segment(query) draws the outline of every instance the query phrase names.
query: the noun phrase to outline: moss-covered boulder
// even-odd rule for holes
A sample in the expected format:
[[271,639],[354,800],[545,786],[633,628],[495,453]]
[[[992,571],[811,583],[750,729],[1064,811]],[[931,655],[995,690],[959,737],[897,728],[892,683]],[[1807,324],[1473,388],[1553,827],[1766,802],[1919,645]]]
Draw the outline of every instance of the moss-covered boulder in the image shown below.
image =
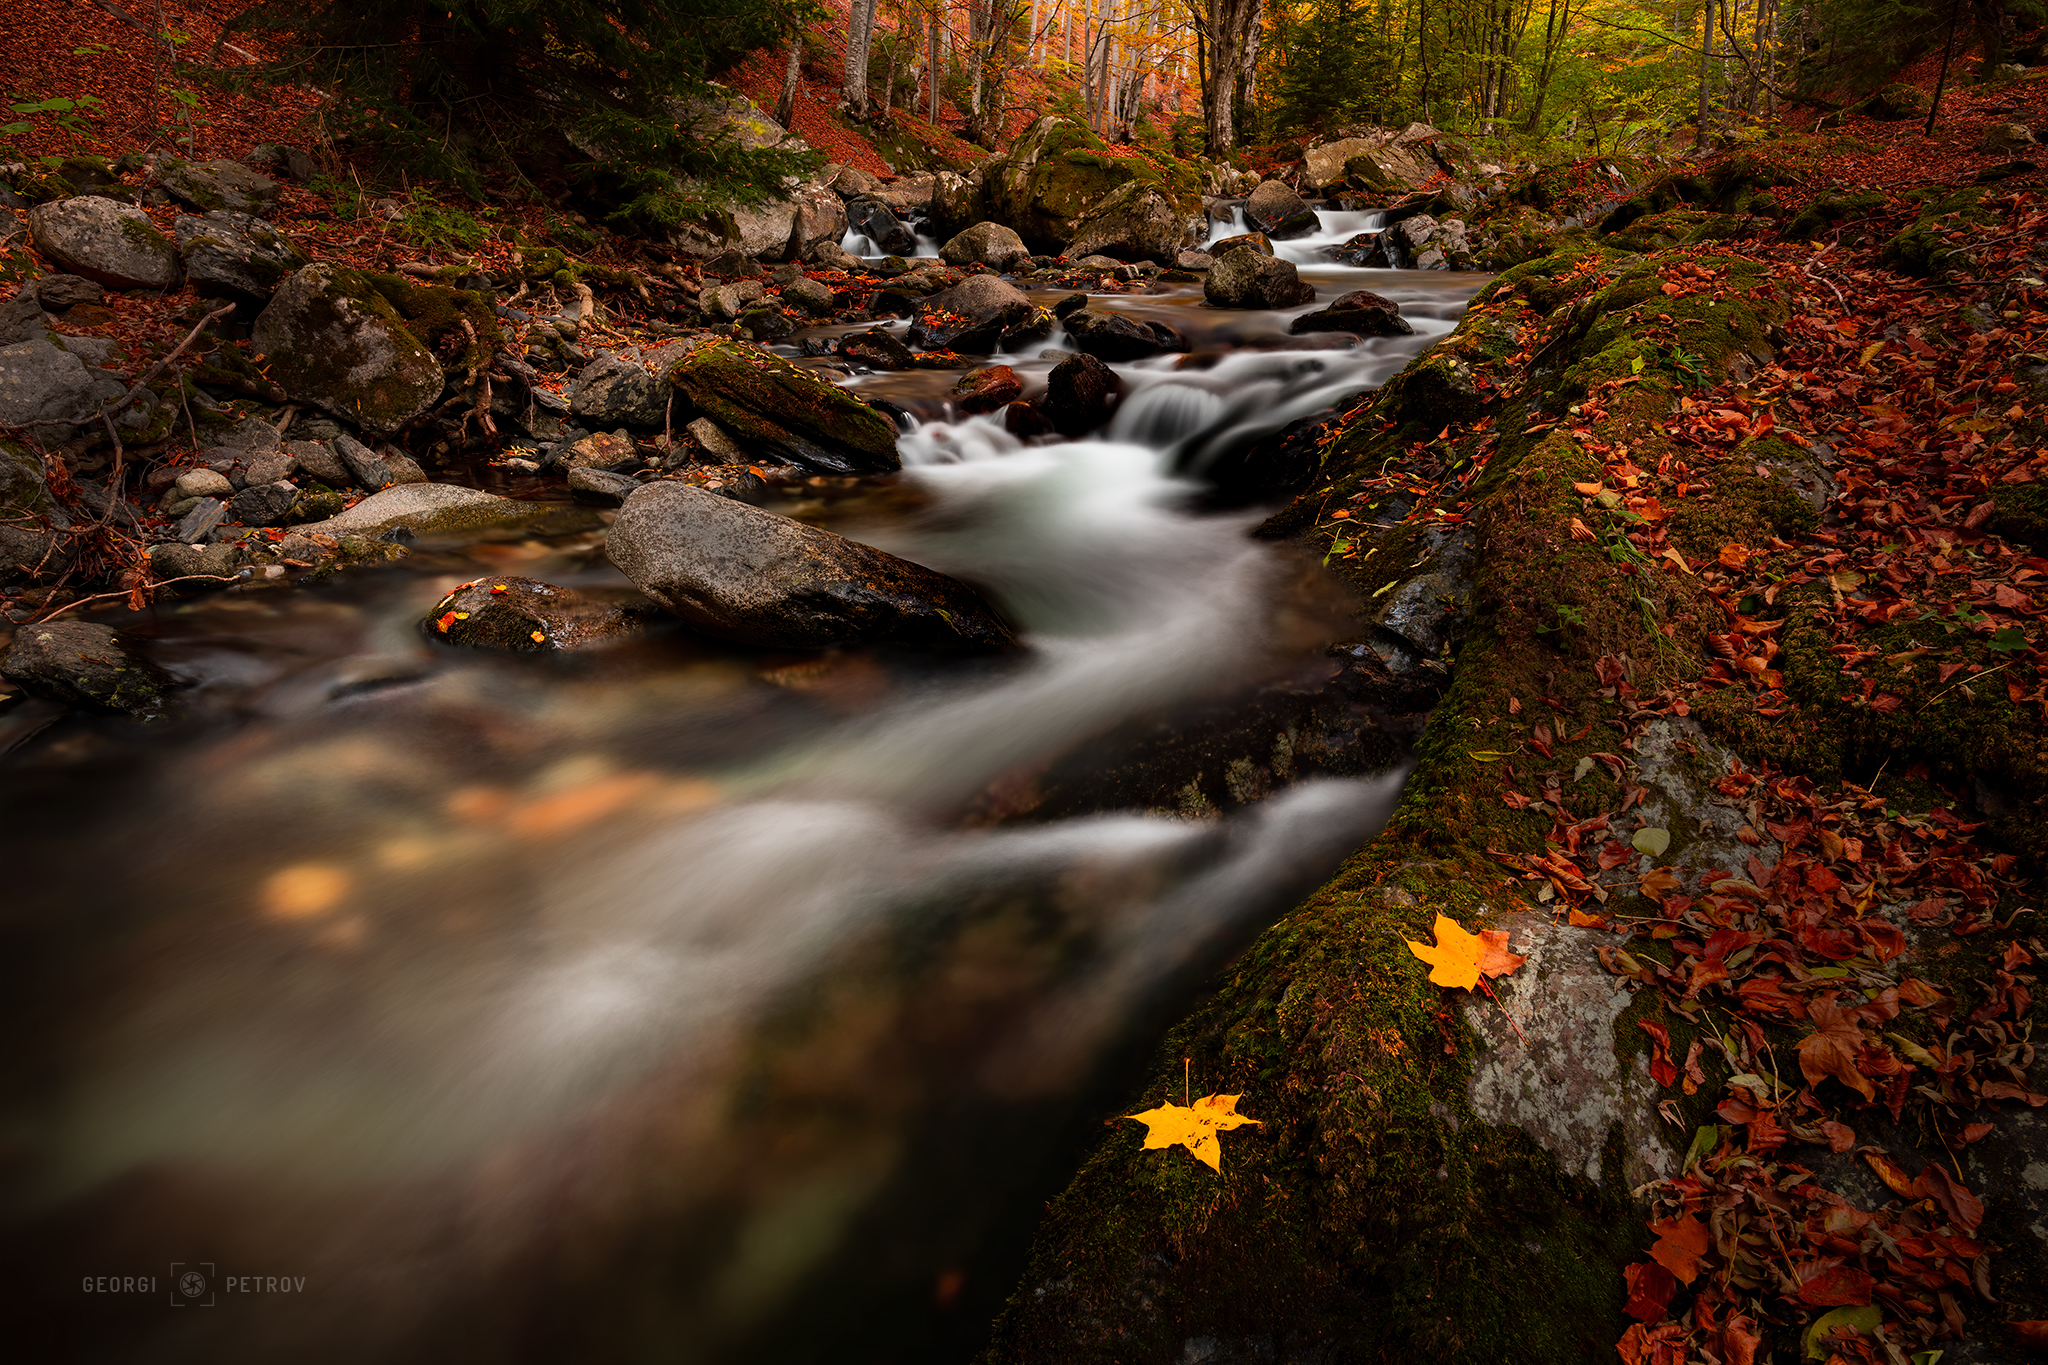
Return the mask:
[[982,194],[987,217],[1013,228],[1034,251],[1059,254],[1073,241],[1083,218],[1110,192],[1135,180],[1156,190],[1178,213],[1191,214],[1199,208],[1200,186],[1193,169],[1182,163],[1109,148],[1084,124],[1048,115],[1036,121],[1016,141],[1008,153],[985,167]]
[[81,195],[36,206],[28,215],[30,233],[37,251],[62,269],[117,290],[167,290],[177,287],[181,275],[178,251],[157,229],[145,213],[134,205],[94,195]]
[[260,213],[276,203],[281,190],[276,182],[234,161],[222,159],[203,163],[179,162],[160,172],[159,183],[173,197],[201,212],[225,210],[247,213]]
[[368,275],[346,267],[320,261],[297,272],[278,291],[256,320],[250,341],[267,358],[266,375],[295,401],[320,407],[376,435],[391,435],[429,410],[442,393],[445,379],[439,362]]
[[862,474],[886,472],[899,468],[894,421],[846,390],[758,348],[720,340],[697,347],[671,367],[667,378],[695,415],[707,416],[733,435],[748,454],[772,461],[792,463],[826,474]]
[[1970,260],[1965,252],[1947,239],[1957,228],[1969,225],[1982,225],[1997,221],[1997,212],[1985,205],[1986,191],[1977,187],[1957,190],[1919,192],[1920,206],[1915,220],[1888,240],[1881,251],[1881,259],[1888,268],[1915,277],[1941,279],[1953,273],[1968,273]]
[[17,634],[7,653],[0,657],[0,673],[32,693],[73,706],[146,715],[159,709],[164,691],[176,683],[159,667],[125,650],[112,627],[81,621],[57,621],[27,626]]
[[1925,117],[1931,110],[1933,101],[1931,93],[1917,86],[1901,83],[1891,83],[1876,91],[1854,106],[1854,111],[1882,120],[1900,120]]
[[1065,254],[1076,259],[1097,254],[1125,261],[1151,260],[1170,263],[1190,236],[1190,218],[1154,186],[1134,181],[1115,189],[1091,206],[1080,219]]
[[201,215],[181,215],[173,228],[188,280],[200,294],[266,303],[286,279],[309,263],[305,255],[270,223],[246,213],[218,209]]

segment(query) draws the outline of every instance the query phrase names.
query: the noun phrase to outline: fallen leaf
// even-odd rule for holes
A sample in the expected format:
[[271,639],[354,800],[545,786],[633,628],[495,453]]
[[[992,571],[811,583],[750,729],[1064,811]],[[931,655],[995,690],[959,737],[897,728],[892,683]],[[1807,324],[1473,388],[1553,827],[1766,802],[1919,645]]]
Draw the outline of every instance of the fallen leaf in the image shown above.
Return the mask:
[[1815,1319],[1801,1336],[1802,1354],[1808,1360],[1823,1360],[1832,1353],[1827,1344],[1827,1338],[1836,1331],[1846,1329],[1862,1334],[1870,1333],[1880,1325],[1882,1318],[1881,1310],[1873,1305],[1835,1308]]
[[1686,1214],[1669,1220],[1650,1223],[1650,1230],[1658,1234],[1658,1240],[1650,1249],[1650,1256],[1680,1281],[1689,1285],[1697,1277],[1700,1259],[1706,1254],[1709,1244],[1708,1228],[1696,1216]]
[[1142,1149],[1163,1149],[1177,1144],[1185,1147],[1198,1159],[1209,1165],[1220,1174],[1221,1164],[1220,1131],[1260,1122],[1234,1111],[1241,1094],[1212,1094],[1195,1100],[1191,1106],[1177,1106],[1169,1103],[1126,1117],[1146,1124],[1149,1129]]
[[1671,837],[1667,829],[1652,827],[1635,830],[1630,843],[1638,852],[1654,857],[1660,856],[1669,848]]
[[1526,959],[1507,950],[1508,934],[1502,930],[1487,930],[1477,935],[1471,934],[1449,917],[1439,913],[1433,926],[1437,941],[1434,946],[1403,939],[1416,957],[1433,965],[1429,980],[1438,985],[1469,990],[1477,986],[1481,975],[1496,976],[1510,974]]
[[1625,1313],[1643,1323],[1653,1323],[1664,1317],[1678,1284],[1672,1273],[1660,1264],[1650,1262],[1631,1265],[1624,1270],[1629,1293],[1624,1308]]
[[1856,1066],[1857,1050],[1867,1040],[1852,1015],[1836,1006],[1833,996],[1811,1001],[1807,1011],[1817,1030],[1797,1043],[1800,1068],[1809,1084],[1815,1085],[1831,1075],[1869,1100],[1876,1098],[1873,1086]]

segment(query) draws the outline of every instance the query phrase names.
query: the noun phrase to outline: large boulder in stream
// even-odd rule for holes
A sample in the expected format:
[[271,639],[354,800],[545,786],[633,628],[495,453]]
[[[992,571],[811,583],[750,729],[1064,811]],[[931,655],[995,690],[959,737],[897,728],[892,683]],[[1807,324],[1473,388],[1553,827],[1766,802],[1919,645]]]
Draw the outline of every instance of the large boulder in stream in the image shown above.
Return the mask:
[[1029,250],[1016,232],[1001,224],[984,221],[969,226],[945,242],[939,249],[940,258],[949,265],[966,266],[977,263],[1003,269],[1020,256],[1029,256]]
[[0,661],[0,673],[33,694],[75,706],[143,715],[157,710],[165,689],[176,685],[173,679],[152,663],[124,650],[111,626],[88,622],[56,621],[23,627]]
[[1125,261],[1151,260],[1171,261],[1189,236],[1189,216],[1179,211],[1171,200],[1151,185],[1135,181],[1117,188],[1091,206],[1079,221],[1064,254],[1074,259],[1097,254]]
[[1285,240],[1313,235],[1319,228],[1320,222],[1316,214],[1299,195],[1279,181],[1267,180],[1256,187],[1246,202],[1246,217],[1254,228],[1277,240]]
[[267,359],[265,372],[295,402],[316,406],[351,420],[373,435],[389,435],[428,410],[440,398],[445,380],[439,364],[388,299],[360,271],[319,261],[300,270],[285,282],[255,321],[250,342]]
[[1112,415],[1121,390],[1121,381],[1111,368],[1093,355],[1082,354],[1066,358],[1056,365],[1048,377],[1047,393],[1037,407],[1056,432],[1070,439],[1105,425]]
[[919,298],[909,333],[910,343],[923,349],[952,349],[982,353],[1050,329],[1051,317],[1018,288],[993,275],[975,275],[955,286]]
[[1107,194],[1137,177],[1132,162],[1109,155],[1103,141],[1078,121],[1048,115],[1037,120],[1015,140],[1007,154],[991,162],[985,170],[983,190],[990,218],[1010,225],[1034,251],[1062,252],[1074,238],[1082,217]]
[[[695,348],[672,366],[667,378],[696,415],[709,416],[754,456],[830,474],[872,474],[901,468],[896,449],[897,430],[892,418],[846,390],[761,349],[721,340]],[[678,413],[679,421],[693,414]]]
[[1356,290],[1342,295],[1327,307],[1293,319],[1288,329],[1293,334],[1333,331],[1355,333],[1368,336],[1413,334],[1414,328],[1400,316],[1398,304],[1367,290]]
[[1219,307],[1270,309],[1294,307],[1314,300],[1314,287],[1300,279],[1293,263],[1263,254],[1250,246],[1241,245],[1219,254],[1203,282],[1206,302]]
[[895,215],[889,206],[877,198],[865,196],[851,201],[845,205],[846,217],[851,230],[868,238],[875,250],[885,255],[910,255],[916,248],[916,236]]
[[1136,319],[1122,313],[1083,308],[1068,312],[1061,321],[1075,347],[1082,352],[1111,362],[1134,360],[1157,354],[1187,350],[1185,341],[1167,325],[1154,321]]
[[1015,643],[1011,629],[979,596],[952,578],[844,537],[677,482],[650,483],[627,498],[608,534],[607,554],[640,591],[707,634],[754,645],[803,649],[860,644],[885,644],[951,652],[1000,650]]

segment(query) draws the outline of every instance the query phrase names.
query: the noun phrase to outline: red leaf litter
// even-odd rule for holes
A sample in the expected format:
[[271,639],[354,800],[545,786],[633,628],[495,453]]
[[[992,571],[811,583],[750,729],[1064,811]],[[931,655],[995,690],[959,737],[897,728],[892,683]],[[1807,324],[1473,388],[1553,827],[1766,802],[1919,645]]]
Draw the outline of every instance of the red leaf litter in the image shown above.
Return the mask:
[[[91,0],[77,0],[61,6],[42,0],[0,0],[0,32],[7,34],[7,64],[0,72],[0,92],[10,104],[90,96],[101,103],[80,113],[81,126],[69,131],[48,115],[28,117],[32,129],[10,140],[15,151],[31,156],[87,154],[113,155],[156,147],[198,160],[245,156],[258,142],[305,142],[322,98],[311,90],[276,89],[257,97],[233,95],[193,81],[162,56],[150,35]],[[119,6],[146,27],[160,15],[165,31],[191,35],[174,46],[185,67],[224,69],[250,66],[263,49],[247,33],[222,37],[225,24],[248,7],[238,3],[207,5],[188,0]],[[192,127],[176,124],[173,91],[190,91],[202,100]]]

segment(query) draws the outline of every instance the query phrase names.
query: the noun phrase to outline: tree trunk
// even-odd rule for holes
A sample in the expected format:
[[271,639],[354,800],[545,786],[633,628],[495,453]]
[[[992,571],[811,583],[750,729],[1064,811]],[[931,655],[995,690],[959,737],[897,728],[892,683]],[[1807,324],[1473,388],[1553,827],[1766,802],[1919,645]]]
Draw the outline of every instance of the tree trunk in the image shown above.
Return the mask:
[[790,43],[782,87],[775,112],[776,121],[786,129],[791,128],[800,84],[802,49],[801,37],[793,37]]
[[1704,0],[1702,14],[1703,34],[1699,72],[1698,107],[1696,125],[1699,134],[1703,139],[1708,128],[1711,66],[1715,47],[1715,24],[1716,0]]
[[850,115],[858,120],[866,117],[868,109],[868,73],[869,57],[877,0],[851,0],[843,91],[843,100]]

